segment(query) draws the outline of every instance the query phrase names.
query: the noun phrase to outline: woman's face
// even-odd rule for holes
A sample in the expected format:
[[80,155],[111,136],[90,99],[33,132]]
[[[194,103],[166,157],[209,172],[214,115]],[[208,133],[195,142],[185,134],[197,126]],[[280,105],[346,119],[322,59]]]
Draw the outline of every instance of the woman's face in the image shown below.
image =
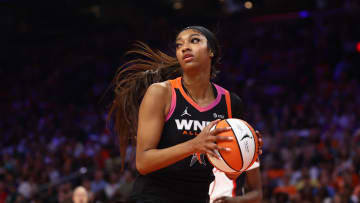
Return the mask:
[[195,30],[189,29],[180,32],[176,40],[176,57],[184,71],[184,72],[191,71],[196,71],[205,70],[210,72],[212,54],[211,53],[207,46],[207,41],[206,37]]

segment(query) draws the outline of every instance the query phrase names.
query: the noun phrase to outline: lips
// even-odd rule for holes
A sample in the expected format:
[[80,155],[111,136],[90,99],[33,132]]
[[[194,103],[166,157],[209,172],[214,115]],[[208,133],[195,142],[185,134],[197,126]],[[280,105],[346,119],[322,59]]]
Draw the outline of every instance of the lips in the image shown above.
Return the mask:
[[183,60],[186,62],[190,62],[193,58],[194,56],[191,54],[186,54],[183,56]]

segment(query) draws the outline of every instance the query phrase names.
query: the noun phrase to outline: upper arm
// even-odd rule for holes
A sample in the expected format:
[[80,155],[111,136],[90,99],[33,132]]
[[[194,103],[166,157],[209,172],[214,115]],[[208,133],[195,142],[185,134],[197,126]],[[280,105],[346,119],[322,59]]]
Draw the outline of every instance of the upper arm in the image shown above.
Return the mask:
[[166,83],[155,83],[150,86],[146,92],[142,101],[139,109],[138,122],[137,143],[136,154],[136,159],[138,159],[144,151],[151,149],[155,149],[159,142],[164,124],[166,112],[168,108],[169,104],[169,99],[171,96],[171,91]]
[[258,167],[251,170],[247,171],[246,172],[246,188],[248,188],[250,190],[261,190],[262,192],[262,188],[261,177],[260,168]]

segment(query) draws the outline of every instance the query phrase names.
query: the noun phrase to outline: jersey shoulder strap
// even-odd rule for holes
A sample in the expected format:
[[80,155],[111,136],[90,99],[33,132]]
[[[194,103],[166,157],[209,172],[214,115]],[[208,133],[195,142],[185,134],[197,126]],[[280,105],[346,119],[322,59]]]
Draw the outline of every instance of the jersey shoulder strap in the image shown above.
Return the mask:
[[232,118],[232,112],[231,105],[230,92],[222,87],[215,84],[214,85],[222,91],[225,96],[226,106],[227,106],[228,118]]
[[225,90],[225,97],[227,108],[228,114],[228,118],[232,118],[231,102],[230,95],[229,91]]
[[177,80],[182,78],[179,78],[181,77],[177,78],[173,80],[169,80],[171,87],[171,103],[169,111],[165,119],[165,121],[168,121],[172,115],[175,109],[176,105],[176,93],[175,88],[178,88],[178,85],[181,85],[181,80]]
[[179,77],[172,80],[169,80],[169,81],[171,84],[172,88],[179,88],[180,90],[181,86],[181,77]]

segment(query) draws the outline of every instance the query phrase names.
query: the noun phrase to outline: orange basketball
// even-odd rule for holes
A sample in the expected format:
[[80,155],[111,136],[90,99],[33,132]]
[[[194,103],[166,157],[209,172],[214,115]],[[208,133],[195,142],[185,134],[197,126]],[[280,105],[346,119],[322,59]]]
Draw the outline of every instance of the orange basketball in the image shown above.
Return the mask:
[[246,121],[234,118],[230,118],[221,121],[215,125],[212,129],[219,128],[231,127],[231,130],[218,134],[220,136],[230,136],[234,138],[232,141],[222,141],[216,144],[223,147],[230,148],[230,151],[216,150],[215,152],[219,155],[220,159],[218,159],[208,155],[207,156],[212,165],[218,169],[224,172],[229,173],[234,173],[244,171],[252,165],[256,160],[258,156],[258,149],[259,147],[258,138],[254,130]]

